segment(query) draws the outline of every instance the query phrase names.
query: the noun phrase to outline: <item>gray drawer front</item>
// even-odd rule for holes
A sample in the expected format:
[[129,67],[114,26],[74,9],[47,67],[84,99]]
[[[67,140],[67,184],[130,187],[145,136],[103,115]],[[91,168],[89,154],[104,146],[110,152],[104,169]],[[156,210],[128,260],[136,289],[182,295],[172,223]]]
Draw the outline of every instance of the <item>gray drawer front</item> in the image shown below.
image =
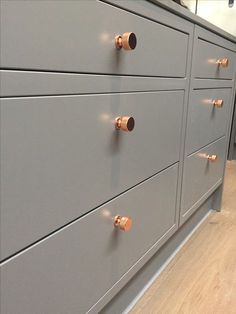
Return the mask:
[[[214,141],[226,134],[227,128],[228,119],[228,115],[230,107],[230,103],[231,89],[208,89],[204,90],[193,90],[190,99],[188,113],[187,137],[186,140],[186,154],[189,154],[203,147],[209,143]],[[213,101],[218,99],[224,102],[222,107],[217,107],[213,105]]]
[[[59,97],[46,97],[2,99],[1,105],[1,253],[3,258],[22,248],[59,227],[69,222],[145,179],[179,160],[181,124],[183,105],[183,91],[140,93],[121,94]],[[116,131],[113,120],[120,115],[134,116],[136,123],[133,132]]]
[[[194,77],[199,78],[205,78],[226,79],[233,79],[233,77],[235,66],[235,53],[231,51],[198,38],[195,46],[196,52],[194,62]],[[216,60],[225,58],[228,58],[229,63],[227,67],[223,67],[216,64]]]
[[[102,73],[180,77],[185,77],[188,40],[188,35],[181,32],[101,2],[95,1],[18,1],[1,1],[1,67],[8,68],[42,69],[62,71]],[[134,51],[115,50],[114,37],[125,32],[134,32],[137,37],[137,46]]]
[[[205,147],[199,151],[190,156],[186,158],[184,166],[183,184],[182,191],[182,195],[181,210],[183,215],[188,212],[195,203],[205,194],[222,178],[223,174],[224,164],[226,145],[226,141],[225,137],[224,137]],[[214,162],[209,161],[206,157],[207,154],[212,155],[217,155],[218,160]]]
[[[174,165],[161,173],[122,195],[45,240],[4,264],[1,269],[1,314],[29,314],[56,313],[61,314],[68,313],[73,314],[84,313],[108,291],[143,255],[146,251],[175,225],[175,206],[177,182],[178,165]],[[113,219],[117,214],[130,216],[133,220],[132,229],[128,232],[124,232],[113,227]]]

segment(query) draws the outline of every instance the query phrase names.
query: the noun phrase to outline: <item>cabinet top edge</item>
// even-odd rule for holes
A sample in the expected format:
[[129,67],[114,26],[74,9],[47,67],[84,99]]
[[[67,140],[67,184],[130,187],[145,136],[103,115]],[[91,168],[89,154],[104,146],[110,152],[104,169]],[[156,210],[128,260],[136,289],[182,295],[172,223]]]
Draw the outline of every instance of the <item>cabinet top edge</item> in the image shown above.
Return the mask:
[[186,19],[215,33],[233,42],[234,43],[236,43],[236,36],[233,35],[227,32],[197,15],[196,15],[190,11],[174,2],[171,0],[167,0],[163,1],[159,0],[144,0],[153,3],[159,6],[164,8],[169,11]]

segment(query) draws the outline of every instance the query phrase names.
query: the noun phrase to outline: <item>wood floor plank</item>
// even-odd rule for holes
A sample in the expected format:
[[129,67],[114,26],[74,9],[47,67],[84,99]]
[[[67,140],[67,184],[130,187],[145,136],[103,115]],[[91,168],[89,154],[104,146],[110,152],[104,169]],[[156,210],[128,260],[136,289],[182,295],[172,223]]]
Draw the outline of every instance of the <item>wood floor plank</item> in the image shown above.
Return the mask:
[[168,314],[236,314],[236,161],[227,162],[226,177],[224,188],[222,212],[212,212],[209,216],[191,238],[178,253],[168,266],[147,291],[144,295],[130,312],[130,314],[157,314],[155,313]]

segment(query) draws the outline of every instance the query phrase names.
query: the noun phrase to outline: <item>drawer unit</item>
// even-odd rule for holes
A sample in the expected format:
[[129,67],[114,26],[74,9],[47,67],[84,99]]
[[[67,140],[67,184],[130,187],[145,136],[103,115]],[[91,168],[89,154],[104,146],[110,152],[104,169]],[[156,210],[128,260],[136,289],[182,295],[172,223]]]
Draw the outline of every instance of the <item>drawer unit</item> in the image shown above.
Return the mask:
[[[6,257],[110,199],[179,160],[181,125],[183,106],[183,91],[161,92],[74,96],[11,98],[2,99],[1,104],[1,259]],[[126,132],[115,128],[116,117],[129,116],[135,118],[135,126],[132,132]]]
[[[96,1],[8,1],[2,0],[1,5],[1,62],[0,67],[20,69],[36,69],[78,72],[155,76],[174,77],[185,77],[186,71],[186,63],[189,35],[182,32],[136,15],[102,2]],[[129,37],[125,35],[122,38],[123,48],[117,50],[115,46],[115,37],[130,32],[136,35],[137,44],[134,50],[126,50],[135,46],[135,39],[133,35]]]
[[194,70],[193,74],[195,78],[228,79],[233,79],[235,67],[235,55],[233,51],[223,48],[215,44],[209,42],[202,39],[198,38],[195,47]]
[[[111,288],[116,284],[143,255],[149,249],[163,237],[170,236],[172,228],[175,224],[175,209],[178,163],[131,190],[87,215],[12,259],[3,264],[1,270],[1,314],[18,314],[67,313],[85,313]],[[113,220],[116,215],[129,216],[134,220],[130,232],[125,232],[114,226]]]
[[224,170],[224,163],[226,151],[226,140],[224,136],[222,138],[207,146],[195,153],[186,158],[184,166],[181,207],[182,215],[186,215],[191,209],[198,200],[202,197],[222,179]]
[[231,92],[231,88],[226,88],[224,89],[213,89],[193,90],[190,98],[188,112],[188,118],[186,140],[186,154],[190,154],[198,150],[211,142],[216,140],[226,134],[227,130],[229,111],[231,106],[230,102]]
[[0,42],[0,75],[3,81],[0,99],[0,199],[0,314],[96,314],[109,303],[109,313],[122,313],[134,294],[142,289],[155,271],[194,227],[207,210],[220,209],[232,98],[235,83],[236,51],[234,39],[218,29],[179,8],[175,13],[176,4],[165,4],[161,1],[95,0],[46,1],[0,0],[1,37]]

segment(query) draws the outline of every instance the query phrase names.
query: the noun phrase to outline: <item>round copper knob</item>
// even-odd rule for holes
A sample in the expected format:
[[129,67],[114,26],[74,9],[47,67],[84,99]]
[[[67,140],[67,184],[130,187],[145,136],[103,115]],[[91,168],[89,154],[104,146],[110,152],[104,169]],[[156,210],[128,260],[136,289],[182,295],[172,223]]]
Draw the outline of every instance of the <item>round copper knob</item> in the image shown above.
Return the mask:
[[217,62],[218,65],[224,67],[228,67],[229,62],[228,59],[229,58],[224,58],[222,59],[218,59]]
[[218,161],[216,160],[218,159],[217,155],[207,155],[207,159],[212,162]]
[[219,108],[223,107],[224,101],[221,99],[215,99],[214,101],[213,99],[213,104],[214,106]]
[[129,217],[128,217],[117,215],[114,219],[114,226],[119,228],[120,230],[125,231],[129,231],[131,229],[132,225],[132,219]]
[[127,32],[122,35],[117,35],[115,38],[115,44],[116,48],[120,50],[122,48],[126,50],[134,50],[136,46],[137,42],[137,39],[135,34],[131,32]]
[[135,125],[135,121],[133,117],[124,116],[122,117],[118,117],[115,119],[115,123],[116,129],[119,129],[124,131],[129,132],[133,130]]

